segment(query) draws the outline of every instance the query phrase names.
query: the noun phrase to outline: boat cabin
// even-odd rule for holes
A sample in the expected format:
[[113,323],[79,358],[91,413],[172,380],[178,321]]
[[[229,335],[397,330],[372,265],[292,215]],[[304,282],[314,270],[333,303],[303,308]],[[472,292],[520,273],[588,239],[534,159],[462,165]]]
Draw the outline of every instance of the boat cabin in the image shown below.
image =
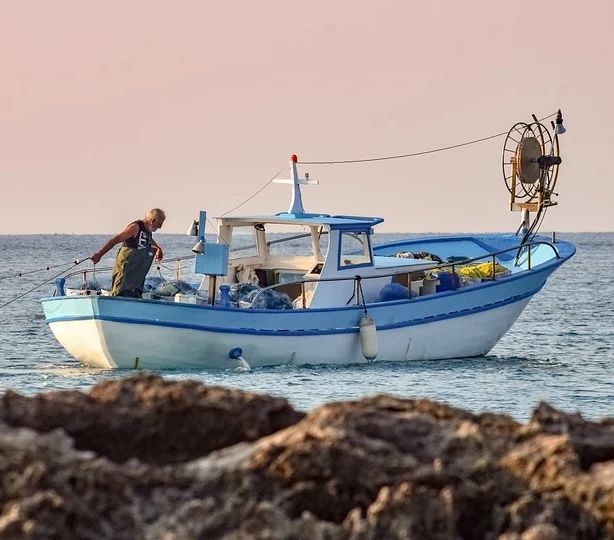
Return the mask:
[[[277,182],[292,184],[292,197],[288,211],[273,215],[218,218],[219,225],[217,244],[208,244],[204,252],[196,256],[196,272],[211,276],[208,281],[209,301],[214,304],[219,286],[248,282],[289,295],[295,308],[326,308],[343,306],[356,302],[379,302],[382,287],[393,282],[402,283],[410,292],[412,281],[424,276],[423,271],[437,266],[431,261],[374,255],[371,240],[374,226],[382,222],[383,218],[306,213],[303,207],[300,185],[318,183],[307,176],[299,179],[297,168],[297,157],[293,155],[290,162],[291,178]],[[199,228],[201,242],[204,242],[205,213],[201,212]],[[358,291],[356,276],[361,276]]]
[[436,265],[431,261],[374,255],[371,240],[373,227],[382,222],[382,218],[316,214],[299,214],[281,213],[271,216],[227,217],[219,219],[218,244],[228,244],[228,260],[225,275],[209,278],[209,292],[223,284],[232,285],[243,282],[251,282],[263,288],[270,288],[289,296],[297,308],[316,308],[339,307],[356,301],[355,276],[361,275],[362,296],[366,302],[378,302],[382,287],[394,281],[409,288],[412,278],[421,278],[423,271]]

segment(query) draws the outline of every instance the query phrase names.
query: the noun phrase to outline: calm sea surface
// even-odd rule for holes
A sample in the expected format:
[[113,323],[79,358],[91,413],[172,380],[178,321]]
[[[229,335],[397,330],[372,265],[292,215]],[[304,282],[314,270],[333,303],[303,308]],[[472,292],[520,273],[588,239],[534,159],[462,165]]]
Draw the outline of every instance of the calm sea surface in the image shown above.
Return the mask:
[[[486,357],[406,363],[378,363],[362,366],[261,368],[249,372],[192,370],[163,372],[165,377],[177,379],[196,379],[208,384],[222,385],[286,397],[297,408],[306,410],[325,402],[358,398],[378,393],[388,393],[403,397],[428,397],[476,412],[487,411],[504,412],[524,421],[541,399],[565,411],[580,411],[586,418],[597,419],[614,414],[614,232],[558,235],[576,244],[577,255],[552,276],[543,290],[534,298],[513,327]],[[30,293],[0,309],[0,391],[10,388],[25,394],[62,389],[86,389],[101,380],[129,375],[131,371],[93,369],[81,366],[62,349],[45,323],[38,299],[53,292],[52,276],[71,265],[15,277],[16,273],[30,271],[87,257],[109,237],[92,235],[33,235],[29,236],[0,236],[0,306],[32,288]],[[156,235],[158,242],[164,247],[166,259],[188,255],[194,238],[177,235]],[[176,264],[168,262],[162,270],[163,277],[174,278]],[[181,278],[194,282],[190,261],[186,261]],[[394,240],[404,235],[380,234],[375,237],[378,243]],[[107,254],[101,264],[112,265],[114,256]]]

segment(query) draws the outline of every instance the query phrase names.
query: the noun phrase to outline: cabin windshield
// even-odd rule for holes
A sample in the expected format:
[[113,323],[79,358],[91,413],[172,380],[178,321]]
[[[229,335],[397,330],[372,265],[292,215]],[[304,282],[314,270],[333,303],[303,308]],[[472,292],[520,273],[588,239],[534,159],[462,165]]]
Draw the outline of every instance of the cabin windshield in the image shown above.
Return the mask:
[[230,250],[229,259],[235,259],[249,257],[258,257],[258,251],[254,226],[237,226],[232,228],[232,235],[230,241]]
[[339,261],[339,268],[344,268],[361,265],[371,265],[372,261],[369,236],[366,232],[342,232],[340,240]]
[[[292,226],[277,224],[266,224],[266,238],[268,255],[273,256],[286,256],[290,255],[308,257],[313,257],[314,253],[312,237],[312,232],[308,226]],[[322,253],[326,253],[325,249]]]

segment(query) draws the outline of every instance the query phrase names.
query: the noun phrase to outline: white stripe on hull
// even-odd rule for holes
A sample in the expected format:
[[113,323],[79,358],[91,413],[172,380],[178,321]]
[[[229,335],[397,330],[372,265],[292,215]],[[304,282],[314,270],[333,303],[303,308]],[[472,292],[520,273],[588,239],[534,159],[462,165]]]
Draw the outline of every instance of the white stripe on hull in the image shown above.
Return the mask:
[[[241,347],[245,360],[253,367],[289,364],[342,364],[366,362],[361,352],[359,333],[349,333],[299,336],[280,336],[222,333],[199,330],[98,320],[54,321],[50,326],[56,338],[72,356],[88,366],[107,368],[138,368],[157,369],[180,368],[238,368],[238,361],[229,359],[228,352],[234,347]],[[483,355],[489,351],[512,325],[531,299],[527,298],[498,308],[460,317],[400,328],[378,331],[379,361],[404,361],[440,359]]]

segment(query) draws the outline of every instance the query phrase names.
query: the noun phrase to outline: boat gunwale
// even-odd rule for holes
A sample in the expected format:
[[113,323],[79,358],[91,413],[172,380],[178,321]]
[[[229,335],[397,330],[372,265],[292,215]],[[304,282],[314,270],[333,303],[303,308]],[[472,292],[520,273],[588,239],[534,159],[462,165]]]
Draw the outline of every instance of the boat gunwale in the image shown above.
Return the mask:
[[557,267],[565,262],[566,258],[547,261],[528,270],[500,277],[495,280],[489,280],[460,288],[428,295],[382,302],[371,302],[344,306],[317,308],[293,309],[282,310],[278,309],[267,309],[232,307],[226,307],[217,305],[180,303],[176,302],[151,299],[139,299],[126,297],[97,295],[61,296],[46,297],[41,299],[41,303],[63,301],[67,300],[76,301],[128,302],[149,303],[159,306],[163,306],[214,311],[229,311],[237,313],[254,314],[270,314],[287,315],[358,310],[363,311],[365,307],[370,308],[379,308],[391,305],[413,304],[419,302],[431,301],[453,295],[458,295],[505,284],[520,279],[524,279],[547,271],[552,267]]
[[[302,315],[309,313],[336,312],[356,310],[362,310],[366,307],[377,308],[381,307],[432,301],[442,298],[476,291],[509,283],[521,279],[527,278],[560,266],[575,254],[575,247],[571,242],[558,241],[572,250],[565,255],[547,260],[529,269],[499,277],[494,280],[488,280],[451,290],[439,292],[434,294],[381,302],[369,302],[350,305],[318,308],[284,309],[271,309],[249,308],[203,304],[192,304],[161,300],[99,295],[53,296],[41,298],[41,303],[48,303],[68,300],[73,301],[133,302],[154,304],[158,306],[171,306],[177,308],[216,311],[228,311],[245,314],[262,314],[287,316]],[[381,246],[403,245],[409,242],[395,242],[391,244],[382,244]],[[356,276],[348,276],[340,279],[347,280],[356,279]],[[477,258],[479,259],[494,255],[490,253]],[[465,240],[475,238],[474,237],[456,237]],[[518,249],[518,245],[503,251]],[[404,272],[390,274],[391,276],[404,274]],[[540,242],[551,246],[549,242]],[[53,318],[46,321],[53,322]],[[385,276],[372,276],[380,278]],[[367,276],[363,278],[371,278]]]
[[[260,336],[281,337],[315,336],[339,334],[356,333],[360,331],[359,325],[340,327],[301,329],[278,329],[235,327],[219,327],[172,321],[163,321],[151,319],[141,319],[94,314],[92,315],[72,317],[73,316],[59,317],[47,320],[48,324],[67,322],[90,321],[102,321],[115,322],[123,324],[157,326],[168,328],[177,328],[215,333],[256,335]],[[507,306],[531,297],[538,293],[544,287],[545,281],[537,287],[529,291],[500,300],[465,309],[390,323],[377,325],[377,331],[383,331],[422,325],[460,317],[468,316]],[[363,310],[363,306],[359,305],[351,308]]]

